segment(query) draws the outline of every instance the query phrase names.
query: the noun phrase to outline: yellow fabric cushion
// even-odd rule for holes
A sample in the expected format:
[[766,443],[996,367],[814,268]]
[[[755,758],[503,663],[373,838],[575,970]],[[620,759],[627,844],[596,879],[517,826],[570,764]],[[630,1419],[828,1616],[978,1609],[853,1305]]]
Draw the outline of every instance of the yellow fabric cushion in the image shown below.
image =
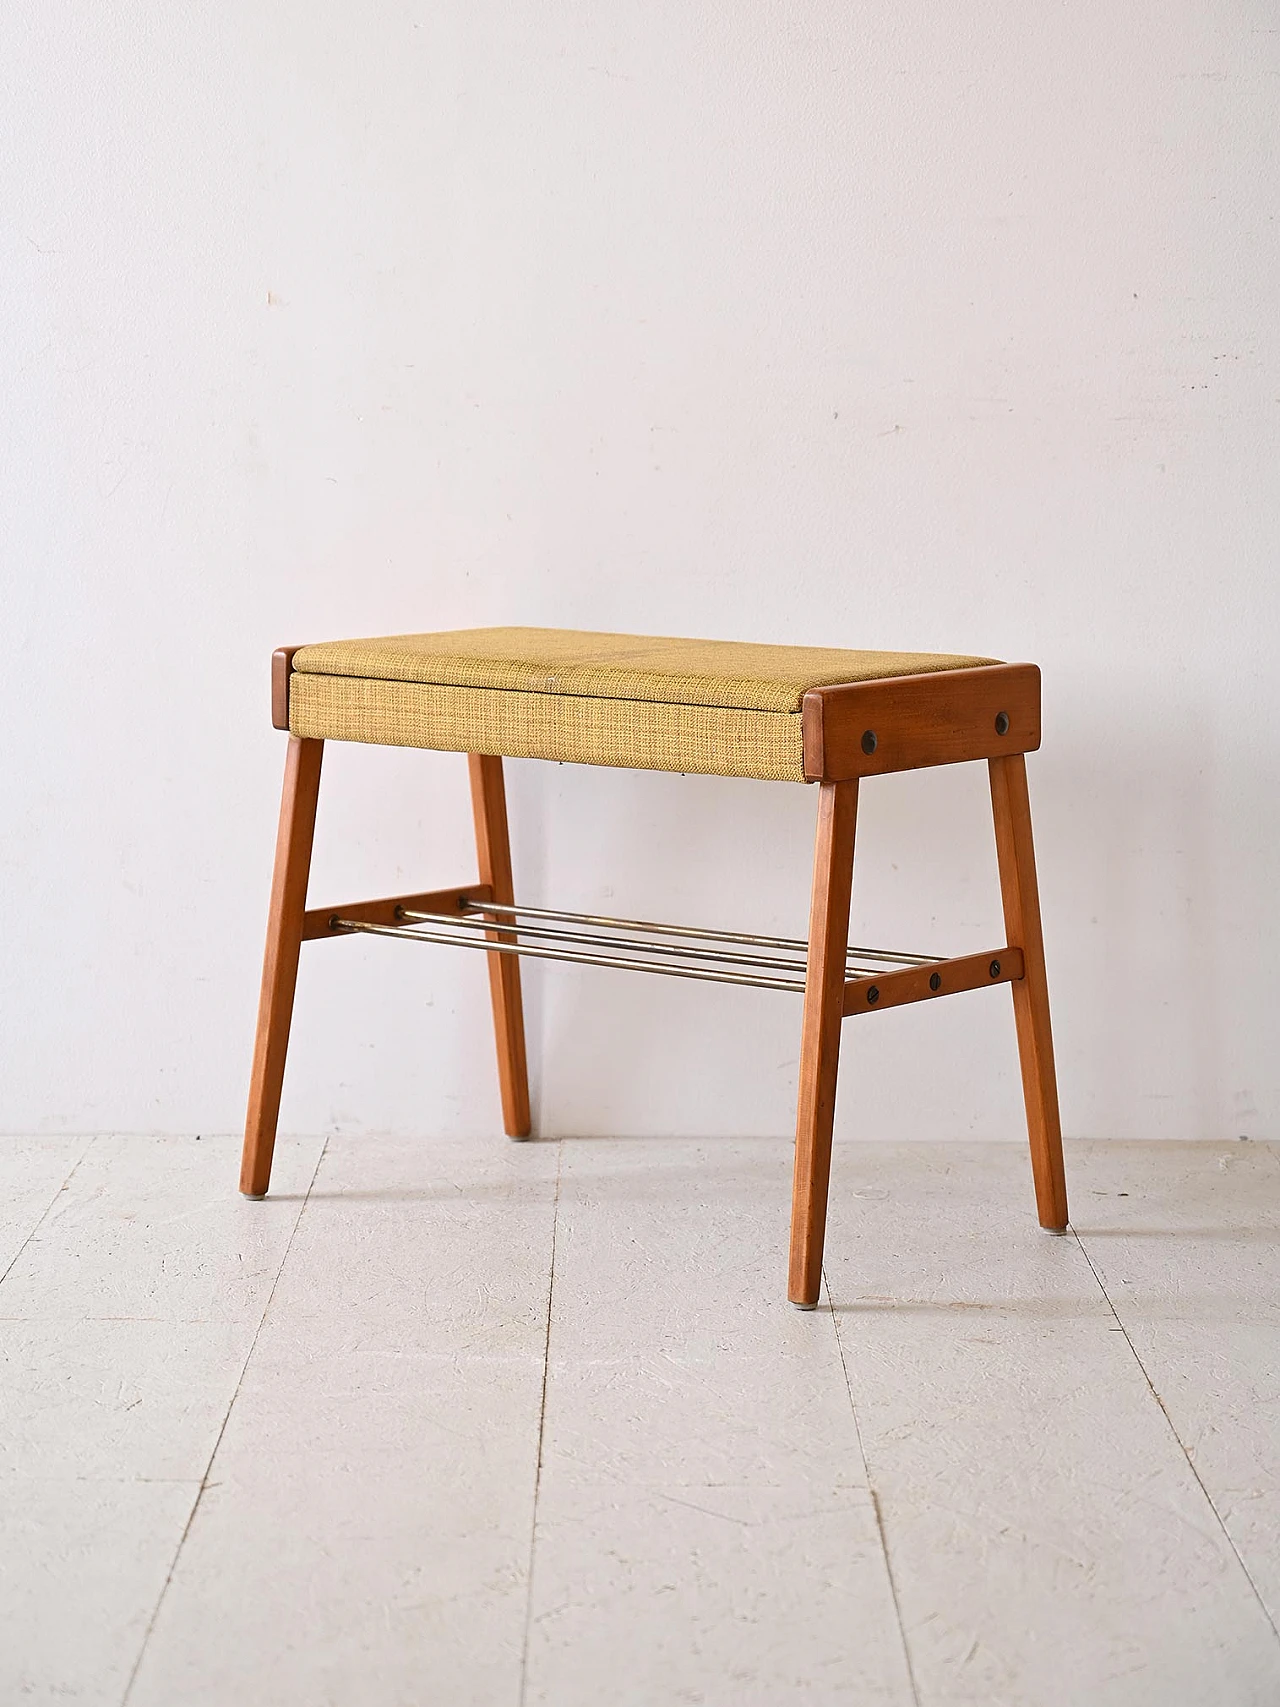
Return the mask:
[[965,656],[766,645],[530,628],[492,628],[327,643],[302,647],[294,654],[289,703],[291,732],[304,736],[619,766],[803,781],[800,705],[810,687],[978,666],[994,660]]
[[542,628],[490,628],[333,642],[303,647],[293,656],[294,671],[352,678],[782,712],[798,711],[804,693],[811,687],[962,668],[993,662],[983,658],[904,652],[881,652],[628,635]]
[[300,736],[601,765],[804,782],[800,715],[574,696],[294,675],[290,695],[290,730]]

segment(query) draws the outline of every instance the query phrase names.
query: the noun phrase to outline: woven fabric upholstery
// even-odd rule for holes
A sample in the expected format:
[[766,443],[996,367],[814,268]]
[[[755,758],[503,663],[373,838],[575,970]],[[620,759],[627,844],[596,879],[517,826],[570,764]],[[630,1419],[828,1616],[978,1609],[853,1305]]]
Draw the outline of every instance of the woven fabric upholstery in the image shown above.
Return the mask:
[[290,695],[290,729],[295,735],[591,764],[804,782],[800,715],[574,696],[354,680],[348,678],[294,675]]
[[496,689],[779,712],[798,711],[805,690],[816,686],[930,672],[989,663],[990,659],[921,653],[861,651],[623,635],[540,628],[490,628],[328,643],[299,648],[292,663],[295,671],[355,678]]
[[300,736],[686,772],[803,781],[800,703],[810,687],[972,667],[994,660],[964,656],[775,646],[526,628],[494,628],[327,643],[297,649],[289,688],[290,730]]

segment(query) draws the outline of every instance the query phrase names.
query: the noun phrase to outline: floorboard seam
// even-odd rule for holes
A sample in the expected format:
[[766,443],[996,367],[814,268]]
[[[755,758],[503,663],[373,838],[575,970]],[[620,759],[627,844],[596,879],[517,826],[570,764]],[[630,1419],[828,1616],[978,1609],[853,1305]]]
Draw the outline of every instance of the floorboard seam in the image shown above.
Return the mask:
[[830,1283],[824,1267],[823,1277],[839,1355],[848,1394],[857,1440],[875,1520],[876,1528],[897,1622],[913,1707],[920,1707],[920,1699],[900,1602],[898,1588],[890,1558],[880,1501],[872,1481],[851,1378],[842,1340],[838,1316],[831,1301]]
[[142,1637],[137,1656],[121,1699],[120,1707],[126,1707],[138,1677],[145,1653],[171,1585],[201,1502],[208,1487],[211,1471],[276,1291],[328,1146],[327,1137],[322,1145],[279,1264],[222,1420],[163,1584]]
[[1075,1228],[1069,1229],[1095,1279],[1119,1330],[1123,1336],[1165,1421],[1233,1554],[1236,1558],[1267,1622],[1280,1643],[1280,1632],[1249,1568],[1195,1464],[1187,1445],[1182,1439],[1124,1323],[1119,1315],[1098,1269]]
[[11,1260],[0,1276],[0,1285],[8,1277],[31,1241],[35,1238],[56,1205],[59,1197],[68,1187],[96,1140],[90,1137],[68,1171],[65,1177],[40,1214],[30,1232],[22,1241]]
[[527,1687],[527,1668],[533,1613],[533,1580],[537,1522],[544,1451],[544,1442],[550,1347],[561,1175],[563,1156],[563,1142],[557,1143],[557,1166],[554,1192],[543,1373],[538,1428],[537,1456],[527,1572],[526,1607],[520,1665],[519,1704],[524,1707]]

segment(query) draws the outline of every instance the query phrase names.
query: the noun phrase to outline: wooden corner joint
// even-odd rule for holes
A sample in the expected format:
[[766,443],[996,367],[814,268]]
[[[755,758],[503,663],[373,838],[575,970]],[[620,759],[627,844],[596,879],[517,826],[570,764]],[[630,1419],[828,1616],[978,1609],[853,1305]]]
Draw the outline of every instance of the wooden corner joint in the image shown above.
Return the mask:
[[287,646],[276,649],[272,654],[271,684],[272,723],[276,729],[288,731],[290,727],[289,714],[289,692],[293,658],[299,646]]
[[1023,978],[1025,973],[1024,955],[1020,948],[1005,946],[977,954],[850,980],[844,986],[843,1015],[847,1017],[997,984],[1014,982]]
[[993,758],[1035,750],[1040,744],[1040,670],[1034,664],[1002,664],[814,688],[804,695],[801,710],[804,772],[807,780],[838,781],[950,763]]
[[461,913],[464,901],[483,902],[492,899],[491,885],[477,882],[454,888],[347,903],[307,910],[304,915],[302,941],[315,940],[353,934],[335,921],[339,919],[384,926],[395,926],[403,923],[400,910],[448,915]]

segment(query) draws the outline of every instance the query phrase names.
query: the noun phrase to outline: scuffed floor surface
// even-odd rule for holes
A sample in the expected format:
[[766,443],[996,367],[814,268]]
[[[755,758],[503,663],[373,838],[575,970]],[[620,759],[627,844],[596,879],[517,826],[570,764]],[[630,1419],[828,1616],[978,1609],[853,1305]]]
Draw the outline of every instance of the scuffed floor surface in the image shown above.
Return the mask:
[[545,1707],[1023,1704],[1027,1707],[1276,1707],[1280,1690],[1280,1149],[1261,1145],[1075,1144],[1068,1155],[1075,1230],[1057,1239],[1036,1230],[1026,1155],[1015,1145],[849,1144],[836,1153],[823,1306],[801,1315],[783,1298],[790,1146],[777,1141],[283,1142],[270,1200],[240,1201],[230,1140],[0,1140],[0,1702],[147,1707]]

